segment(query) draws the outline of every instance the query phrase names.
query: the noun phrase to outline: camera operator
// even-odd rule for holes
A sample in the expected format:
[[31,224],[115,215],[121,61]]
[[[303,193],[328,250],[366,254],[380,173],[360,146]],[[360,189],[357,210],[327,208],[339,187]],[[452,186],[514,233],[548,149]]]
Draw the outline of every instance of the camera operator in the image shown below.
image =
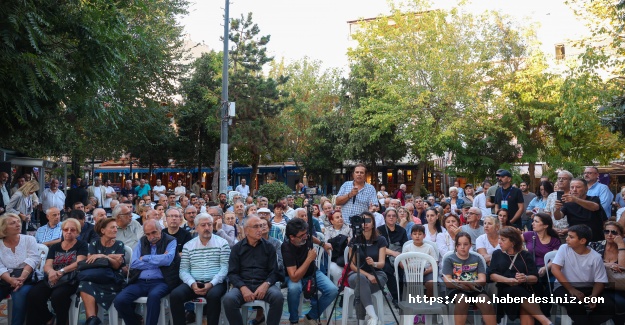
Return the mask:
[[364,164],[357,164],[354,169],[353,174],[353,181],[346,181],[341,187],[336,198],[336,206],[342,206],[341,210],[346,224],[350,224],[349,217],[360,214],[369,210],[370,205],[379,205],[375,189],[372,185],[365,182],[366,172],[366,168]]
[[[348,277],[349,287],[356,288],[359,283],[360,303],[355,306],[357,316],[359,320],[364,320],[366,314],[369,318],[368,324],[378,324],[378,317],[382,317],[385,315],[377,315],[373,306],[372,295],[387,283],[387,276],[382,270],[385,265],[387,240],[383,237],[378,235],[373,215],[369,212],[363,212],[361,216],[362,218],[362,235],[358,236],[355,235],[349,245],[350,267],[353,272]],[[352,257],[352,251],[355,249],[354,244],[360,244],[363,246],[360,250],[359,254],[360,268],[360,274],[355,273],[358,269],[356,264],[357,260],[355,253]],[[377,278],[380,282],[378,286]],[[378,276],[374,276],[373,272]]]

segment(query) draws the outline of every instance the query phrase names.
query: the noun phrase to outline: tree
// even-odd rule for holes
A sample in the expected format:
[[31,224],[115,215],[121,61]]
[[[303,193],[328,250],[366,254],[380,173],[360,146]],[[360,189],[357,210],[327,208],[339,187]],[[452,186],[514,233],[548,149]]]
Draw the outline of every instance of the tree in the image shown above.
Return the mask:
[[220,122],[221,86],[222,79],[221,68],[223,60],[222,54],[213,51],[204,54],[193,62],[191,76],[183,80],[181,89],[184,102],[174,110],[174,118],[178,127],[179,144],[173,155],[178,163],[188,166],[197,166],[200,174],[203,161],[213,163],[208,159],[216,153],[220,140]]
[[272,127],[285,104],[281,101],[282,95],[277,87],[286,82],[288,78],[280,76],[276,79],[265,77],[263,73],[263,67],[272,61],[272,57],[267,56],[266,48],[271,36],[258,36],[261,30],[252,20],[252,15],[250,12],[246,17],[242,15],[240,19],[232,19],[229,38],[233,45],[229,53],[232,62],[231,73],[229,77],[229,100],[236,102],[236,116],[233,120],[231,130],[230,145],[233,159],[252,166],[252,182],[250,186],[253,191],[256,187],[256,178],[261,159],[272,160],[266,156],[270,151],[280,149],[283,143],[282,138],[271,132]]
[[330,157],[327,152],[319,149],[327,144],[327,138],[323,133],[327,130],[321,125],[323,117],[330,113],[335,108],[339,101],[340,70],[336,69],[322,69],[321,62],[305,58],[286,64],[282,61],[278,63],[273,62],[270,76],[278,78],[282,75],[289,76],[287,82],[279,86],[285,105],[279,116],[279,120],[271,129],[277,137],[281,137],[285,140],[277,152],[272,153],[273,161],[283,161],[290,158],[297,164],[302,163],[310,179],[315,176],[325,176],[326,172],[332,173],[332,166],[337,164],[324,159]]
[[404,7],[391,7],[391,15],[362,23],[362,30],[353,35],[359,45],[347,53],[353,62],[368,67],[372,72],[373,78],[367,81],[367,94],[358,99],[359,106],[353,115],[356,123],[370,128],[370,137],[375,140],[390,130],[406,141],[408,156],[419,165],[414,186],[416,196],[421,186],[423,173],[429,161],[445,152],[450,141],[454,141],[467,125],[466,121],[475,121],[475,116],[483,118],[493,95],[492,85],[488,81],[501,69],[495,63],[504,56],[497,32],[498,16],[491,13],[476,15],[463,13],[457,8],[450,10],[430,10],[425,2],[414,0]]
[[[186,0],[118,2],[96,0],[87,2],[27,1],[8,0],[0,3],[0,28],[4,41],[0,46],[0,110],[5,118],[5,127],[8,132],[3,132],[0,139],[15,149],[34,156],[52,156],[71,155],[74,161],[97,155],[101,157],[118,155],[129,147],[144,126],[127,123],[139,115],[138,121],[150,120],[150,114],[142,115],[144,111],[159,106],[175,93],[175,80],[180,72],[182,55],[181,38],[182,27],[176,24],[176,16],[186,13]],[[111,141],[111,131],[117,134],[115,141]]]

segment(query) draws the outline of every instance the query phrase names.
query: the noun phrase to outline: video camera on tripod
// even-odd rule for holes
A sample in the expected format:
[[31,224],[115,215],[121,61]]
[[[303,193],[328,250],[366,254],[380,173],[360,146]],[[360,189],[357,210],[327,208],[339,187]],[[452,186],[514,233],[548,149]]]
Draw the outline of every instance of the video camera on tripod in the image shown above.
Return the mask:
[[354,215],[350,217],[349,216],[350,227],[352,231],[354,237],[362,235],[363,231],[363,225],[364,221],[362,216],[360,215]]

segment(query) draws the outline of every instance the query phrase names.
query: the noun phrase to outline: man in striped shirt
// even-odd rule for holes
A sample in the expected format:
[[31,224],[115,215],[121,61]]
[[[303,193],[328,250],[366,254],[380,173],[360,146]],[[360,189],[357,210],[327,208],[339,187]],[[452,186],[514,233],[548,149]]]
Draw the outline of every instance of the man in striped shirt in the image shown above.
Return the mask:
[[207,300],[207,310],[206,315],[208,324],[218,324],[221,310],[221,298],[226,293],[227,288],[224,280],[228,272],[228,263],[230,252],[230,247],[225,239],[218,236],[213,236],[213,219],[209,214],[201,213],[195,217],[194,224],[198,236],[186,243],[183,248],[179,276],[183,283],[173,290],[170,294],[171,311],[174,321],[174,325],[186,325],[184,303],[201,296]]

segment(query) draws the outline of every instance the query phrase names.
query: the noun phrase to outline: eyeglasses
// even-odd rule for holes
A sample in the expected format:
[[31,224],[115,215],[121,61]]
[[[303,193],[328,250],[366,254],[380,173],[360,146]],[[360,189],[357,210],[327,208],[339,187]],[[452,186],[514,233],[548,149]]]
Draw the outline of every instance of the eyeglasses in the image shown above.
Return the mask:
[[67,229],[63,229],[63,232],[71,232],[69,233],[77,232],[77,229],[71,228]]
[[126,213],[121,213],[116,216],[130,216],[133,214],[130,212]]
[[620,234],[615,230],[610,230],[606,229],[602,232],[606,235],[610,234],[614,236],[618,236]]
[[470,212],[470,211],[466,213],[469,215],[478,215],[478,214],[474,212]]
[[297,238],[302,239],[308,236],[309,234],[307,233],[305,233],[299,236],[296,236]]
[[258,225],[249,226],[250,228],[255,229],[259,229],[267,227],[267,225],[265,224],[256,224]]

